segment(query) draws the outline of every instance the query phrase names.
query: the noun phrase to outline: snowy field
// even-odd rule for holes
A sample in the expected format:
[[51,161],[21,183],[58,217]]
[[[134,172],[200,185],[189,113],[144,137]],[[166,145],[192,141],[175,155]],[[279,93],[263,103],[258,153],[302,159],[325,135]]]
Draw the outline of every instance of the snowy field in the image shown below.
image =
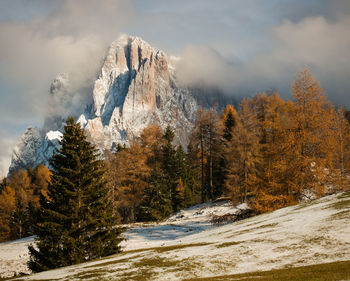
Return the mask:
[[[255,271],[350,260],[350,192],[322,198],[318,200],[286,208],[233,223],[222,225],[212,225],[210,221],[213,215],[222,215],[239,211],[228,203],[224,202],[213,204],[202,204],[177,213],[166,221],[158,224],[132,224],[124,236],[128,239],[123,242],[123,252],[119,254],[99,260],[91,262],[23,277],[16,280],[181,280],[186,278],[205,277],[224,275]],[[27,272],[25,265],[28,258],[26,247],[34,238],[29,238],[0,244],[0,275],[12,277],[14,273]],[[246,207],[241,204],[240,208]]]

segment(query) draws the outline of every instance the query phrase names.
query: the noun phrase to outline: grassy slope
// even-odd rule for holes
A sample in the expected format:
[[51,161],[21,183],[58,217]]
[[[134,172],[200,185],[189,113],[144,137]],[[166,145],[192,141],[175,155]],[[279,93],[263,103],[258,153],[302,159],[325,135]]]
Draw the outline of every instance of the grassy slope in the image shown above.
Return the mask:
[[141,248],[128,251],[100,260],[20,278],[16,280],[194,280],[345,280],[350,278],[350,192],[323,198],[319,200],[290,207],[235,223],[211,229],[175,240],[173,244],[160,247]]
[[209,281],[246,280],[273,281],[277,280],[286,281],[298,280],[309,281],[343,280],[350,280],[350,261],[344,261],[340,262],[336,262],[292,268],[250,273],[229,275],[218,276],[209,278],[196,278],[186,279],[183,281]]

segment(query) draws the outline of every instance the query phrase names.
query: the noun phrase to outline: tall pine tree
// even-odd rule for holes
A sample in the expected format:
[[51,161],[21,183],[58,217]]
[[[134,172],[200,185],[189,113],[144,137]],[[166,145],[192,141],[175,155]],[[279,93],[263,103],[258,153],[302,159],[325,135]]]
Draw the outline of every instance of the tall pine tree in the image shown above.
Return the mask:
[[119,236],[121,229],[115,227],[115,218],[113,214],[111,201],[108,197],[108,190],[101,161],[97,159],[97,152],[87,140],[79,124],[75,124],[74,118],[67,118],[60,150],[51,158],[52,174],[46,197],[41,196],[40,209],[35,220],[34,233],[37,237],[35,246],[29,246],[30,255],[29,268],[35,272],[41,271],[86,261],[115,253],[120,249],[118,245],[121,240]]

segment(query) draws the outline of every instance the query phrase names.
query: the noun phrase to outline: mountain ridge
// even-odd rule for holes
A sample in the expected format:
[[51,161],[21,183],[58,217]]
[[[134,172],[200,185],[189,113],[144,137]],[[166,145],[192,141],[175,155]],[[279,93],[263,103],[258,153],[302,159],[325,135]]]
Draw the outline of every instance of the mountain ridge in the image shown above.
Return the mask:
[[[169,66],[168,59],[164,52],[156,50],[145,41],[140,38],[124,34],[118,39],[112,42],[108,50],[99,75],[94,83],[92,91],[92,104],[86,104],[84,112],[68,114],[77,116],[77,120],[82,126],[88,138],[100,151],[113,150],[117,143],[126,144],[133,138],[138,136],[143,129],[150,123],[157,123],[164,129],[168,124],[174,129],[177,143],[185,145],[188,140],[188,133],[192,128],[198,106],[197,102],[189,88],[184,87],[177,81],[173,66]],[[50,131],[62,133],[65,116],[54,112],[46,117],[43,128],[28,128],[24,133],[14,149],[9,170],[9,174],[21,168],[33,167],[43,162],[47,166],[53,151],[59,147],[59,137],[53,139],[46,136]],[[65,74],[59,74],[54,80],[50,88],[50,93],[53,100],[57,97],[63,99],[63,106],[69,106],[71,101],[65,97],[69,87],[69,77]]]

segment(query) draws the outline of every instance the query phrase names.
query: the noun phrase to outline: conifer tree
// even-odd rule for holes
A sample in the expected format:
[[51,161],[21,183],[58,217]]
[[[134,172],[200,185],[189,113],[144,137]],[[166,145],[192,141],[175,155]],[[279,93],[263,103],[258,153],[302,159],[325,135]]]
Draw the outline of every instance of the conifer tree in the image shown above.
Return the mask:
[[[180,144],[176,150],[176,159],[177,167],[179,178],[177,182],[177,189],[179,193],[182,203],[181,202],[182,207],[188,207],[193,204],[193,200],[195,193],[195,188],[196,184],[194,175],[196,171],[192,171],[190,166],[188,154],[186,154],[182,146]],[[183,190],[183,194],[181,193]]]
[[187,148],[186,159],[187,172],[187,176],[186,178],[187,184],[190,190],[190,194],[188,194],[188,190],[185,194],[187,193],[187,197],[184,198],[189,200],[185,202],[186,206],[190,206],[194,204],[202,202],[201,201],[201,168],[200,161],[198,161],[200,153],[199,152],[199,148],[195,146],[194,146],[192,142],[191,141]]
[[[6,185],[2,188],[2,189],[0,193],[0,242],[5,241],[9,239],[10,233],[10,227],[9,223],[10,223],[11,214],[14,212],[16,203],[15,196],[15,191],[10,186]],[[4,184],[6,183],[8,182],[4,182]]]
[[143,194],[142,201],[140,205],[137,218],[141,221],[158,221],[168,216],[172,213],[172,203],[170,197],[170,191],[167,185],[167,181],[163,174],[163,172],[159,164],[152,170],[148,185],[145,189]]
[[232,138],[232,131],[235,126],[237,122],[238,116],[237,118],[237,113],[233,106],[231,105],[226,106],[226,107],[224,111],[223,120],[224,129],[223,132],[223,136],[226,141],[230,141]]
[[147,185],[147,181],[150,175],[150,169],[147,163],[147,155],[145,154],[145,150],[137,141],[133,140],[128,148],[118,152],[114,156],[113,167],[109,174],[114,178],[111,183],[113,187],[112,191],[114,195],[110,197],[113,198],[116,211],[120,214],[122,223],[126,223],[135,222],[138,209],[142,199],[142,195]]
[[31,230],[31,222],[30,217],[29,210],[28,206],[25,206],[23,202],[21,200],[17,200],[14,212],[12,214],[9,225],[10,225],[11,231],[11,239],[20,239],[24,237],[32,235]]
[[97,151],[87,140],[79,124],[75,124],[74,118],[67,118],[60,150],[54,154],[50,162],[52,169],[51,181],[48,188],[47,197],[42,195],[40,201],[41,207],[35,220],[34,233],[37,237],[35,246],[29,246],[30,256],[29,267],[32,271],[36,272],[82,262],[91,259],[97,258],[119,252],[120,228],[115,228],[115,218],[113,214],[111,201],[108,197],[108,192],[101,161],[97,159]]
[[213,199],[216,194],[220,193],[221,188],[215,180],[217,179],[216,174],[220,159],[220,154],[222,150],[222,143],[221,139],[222,133],[222,125],[217,116],[216,112],[212,109],[207,111],[203,109],[199,109],[197,113],[197,117],[191,137],[190,144],[194,151],[199,152],[198,159],[200,163],[201,171],[201,198],[202,202]]
[[168,125],[163,135],[164,141],[162,148],[162,168],[164,175],[165,179],[165,183],[168,187],[170,191],[170,198],[172,206],[173,211],[177,211],[181,206],[182,201],[178,193],[177,186],[177,182],[179,178],[179,169],[178,171],[177,166],[176,151],[173,142],[175,134],[169,125]]
[[290,166],[289,183],[292,192],[297,198],[301,195],[304,189],[308,189],[320,194],[324,192],[321,190],[329,179],[330,172],[332,169],[332,159],[330,147],[332,136],[332,116],[334,116],[334,107],[327,101],[326,96],[318,81],[317,82],[307,69],[298,73],[292,85],[292,94],[295,104],[294,111],[291,116],[294,123],[291,136],[290,143],[293,144],[290,148],[291,158]]
[[347,190],[350,186],[350,181],[347,175],[350,170],[350,125],[346,117],[346,112],[345,108],[340,108],[335,112],[334,125],[334,129],[332,146],[329,148],[334,150],[334,165],[335,169],[334,174],[334,186],[339,190]]
[[288,113],[288,105],[281,99],[277,93],[267,95],[262,93],[253,98],[253,107],[257,114],[257,118],[260,130],[259,154],[261,158],[257,166],[257,179],[254,191],[255,199],[252,205],[257,213],[271,211],[294,203],[293,199],[288,193],[288,189],[286,179],[286,175],[288,172],[288,162],[286,158],[286,150],[288,138],[285,137],[289,125],[288,121],[291,117]]
[[257,119],[250,107],[249,101],[245,100],[241,103],[241,107],[239,113],[239,121],[234,128],[231,141],[229,143],[226,149],[226,160],[228,164],[227,169],[227,178],[225,182],[226,188],[230,191],[233,201],[240,202],[247,202],[248,194],[252,192],[257,180],[257,169],[259,158],[259,136]]

